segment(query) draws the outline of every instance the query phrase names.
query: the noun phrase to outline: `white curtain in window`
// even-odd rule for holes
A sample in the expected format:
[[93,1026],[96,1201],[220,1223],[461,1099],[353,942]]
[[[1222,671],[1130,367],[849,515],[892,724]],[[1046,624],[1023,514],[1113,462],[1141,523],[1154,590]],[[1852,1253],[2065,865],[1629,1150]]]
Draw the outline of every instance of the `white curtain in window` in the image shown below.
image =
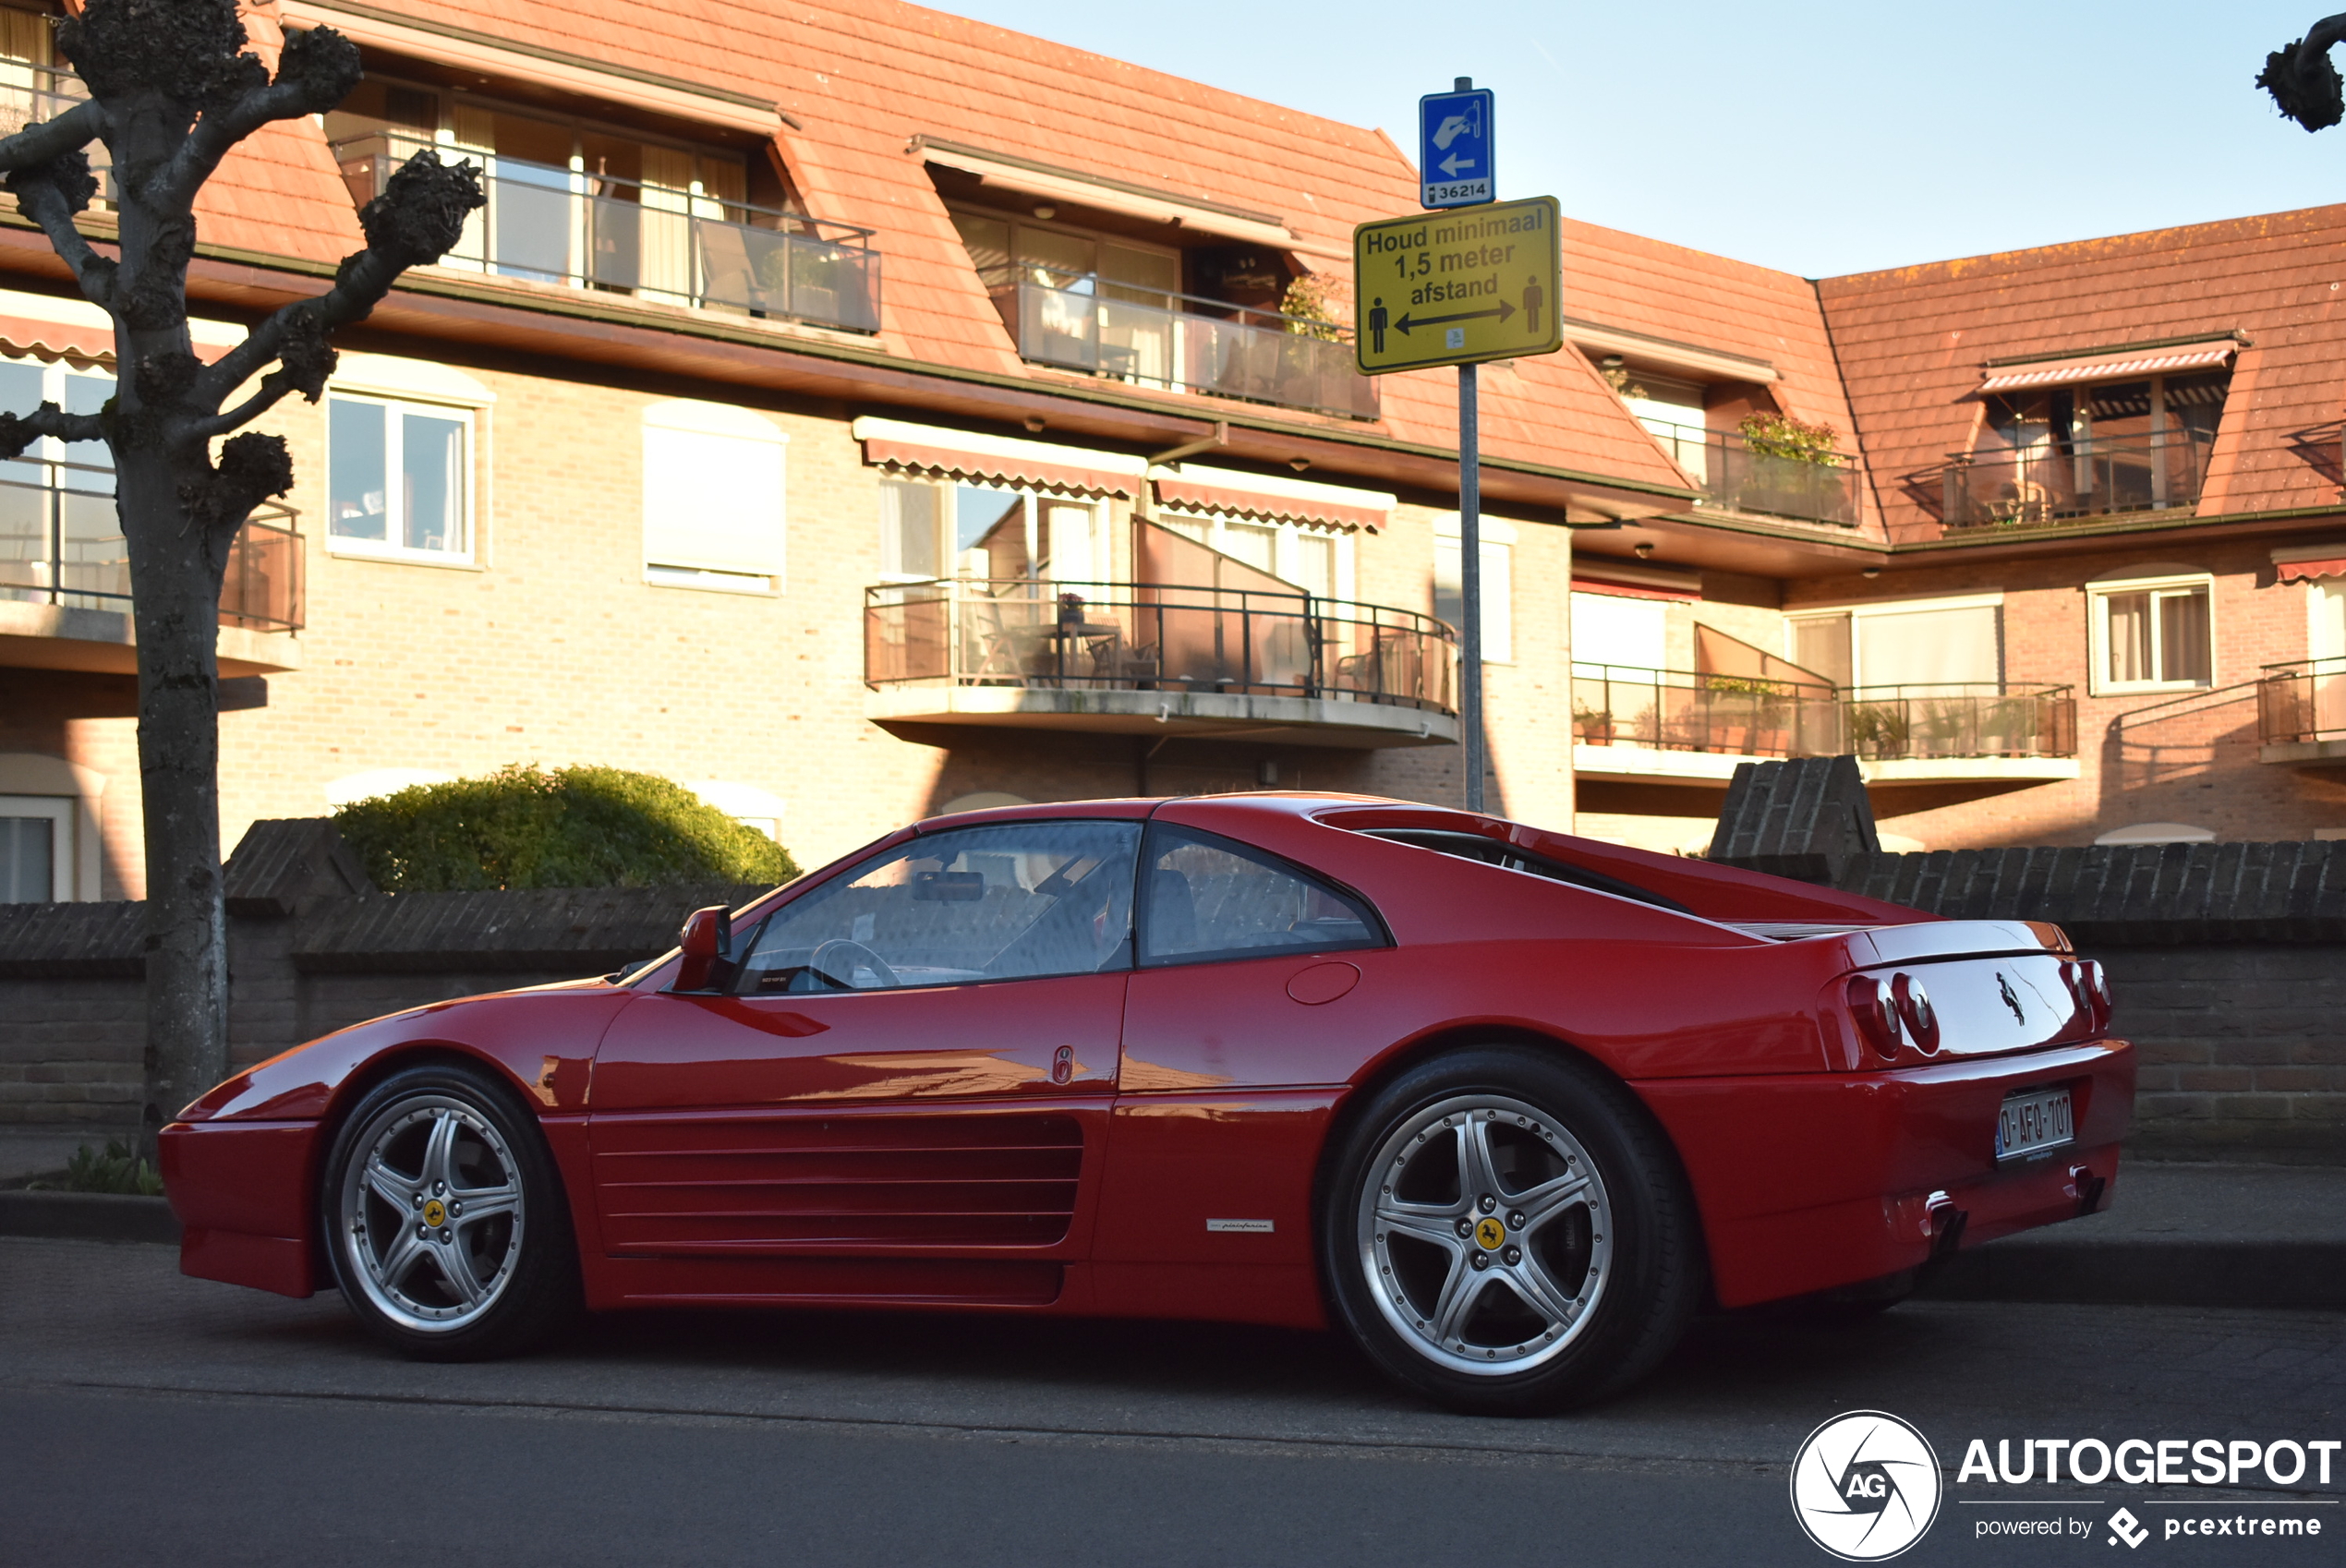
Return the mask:
[[644,428],[645,560],[649,565],[772,576],[779,581],[785,565],[785,434],[755,413],[720,404],[664,403],[646,411]]
[[1994,605],[1975,605],[1912,611],[1866,613],[1856,616],[1856,681],[1863,687],[1923,684],[1994,683],[2001,680],[2001,609]]
[[1577,592],[1572,594],[1571,657],[1576,664],[1601,664],[1638,669],[1658,669],[1667,667],[1667,602],[1659,599]]

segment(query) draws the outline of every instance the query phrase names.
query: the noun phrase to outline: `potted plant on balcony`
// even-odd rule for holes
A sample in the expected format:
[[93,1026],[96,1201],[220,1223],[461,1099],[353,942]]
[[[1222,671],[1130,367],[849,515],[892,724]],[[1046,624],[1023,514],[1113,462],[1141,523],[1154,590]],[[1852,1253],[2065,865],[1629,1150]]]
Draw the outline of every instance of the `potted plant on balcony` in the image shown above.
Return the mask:
[[1611,745],[1614,742],[1614,717],[1609,711],[1575,702],[1573,712],[1574,737],[1577,742],[1595,745]]
[[1731,503],[1737,509],[1828,520],[1842,520],[1839,473],[1843,460],[1837,451],[1838,432],[1828,424],[1805,422],[1780,413],[1767,412],[1747,416],[1738,428],[1749,465],[1735,488]]

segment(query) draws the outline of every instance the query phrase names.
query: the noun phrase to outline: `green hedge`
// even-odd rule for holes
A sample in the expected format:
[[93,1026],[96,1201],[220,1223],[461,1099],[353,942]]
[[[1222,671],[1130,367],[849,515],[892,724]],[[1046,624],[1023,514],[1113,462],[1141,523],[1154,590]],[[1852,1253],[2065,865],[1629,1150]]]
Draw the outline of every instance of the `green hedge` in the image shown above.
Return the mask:
[[379,887],[389,892],[647,886],[700,882],[779,883],[797,876],[799,869],[786,850],[669,780],[650,775],[593,766],[553,769],[516,765],[484,778],[408,789],[342,807],[333,820]]

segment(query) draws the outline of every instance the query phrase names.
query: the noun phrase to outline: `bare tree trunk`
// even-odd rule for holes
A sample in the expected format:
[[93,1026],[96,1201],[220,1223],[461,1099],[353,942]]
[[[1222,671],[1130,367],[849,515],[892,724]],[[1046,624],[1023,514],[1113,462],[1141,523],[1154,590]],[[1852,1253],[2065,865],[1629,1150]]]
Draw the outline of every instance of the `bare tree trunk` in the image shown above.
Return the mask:
[[140,1141],[151,1156],[157,1132],[184,1106],[227,1075],[227,972],[219,812],[216,627],[225,551],[212,546],[216,532],[188,513],[168,460],[157,452],[134,452],[118,459],[118,498],[131,569],[139,675],[139,751],[143,790],[149,926],[145,946],[147,1042]]

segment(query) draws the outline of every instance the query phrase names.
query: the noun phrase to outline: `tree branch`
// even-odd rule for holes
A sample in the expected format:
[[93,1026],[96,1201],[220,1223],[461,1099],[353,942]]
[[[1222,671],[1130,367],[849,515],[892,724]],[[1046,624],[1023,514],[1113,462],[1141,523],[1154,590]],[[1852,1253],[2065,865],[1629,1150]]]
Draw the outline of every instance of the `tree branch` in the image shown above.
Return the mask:
[[324,113],[341,103],[362,78],[360,56],[357,46],[329,27],[287,33],[275,80],[244,92],[221,108],[207,110],[150,187],[147,199],[160,206],[186,204],[234,146],[270,122]]
[[0,173],[43,164],[101,138],[107,125],[104,109],[96,99],[83,101],[51,119],[30,126],[0,140]]
[[65,413],[54,402],[45,402],[34,412],[23,416],[0,412],[0,457],[13,458],[21,454],[37,438],[51,437],[67,441],[104,440],[103,427],[99,416]]
[[112,305],[118,263],[97,253],[74,223],[75,216],[87,209],[97,189],[97,181],[89,169],[86,153],[77,148],[67,151],[45,163],[15,169],[0,179],[0,185],[17,197],[19,209],[40,224],[58,255],[69,265],[86,298],[104,308]]
[[478,169],[468,161],[444,166],[431,149],[417,151],[392,175],[383,193],[368,203],[358,216],[369,244],[342,260],[333,285],[322,296],[284,307],[255,327],[244,341],[199,377],[191,394],[200,406],[215,408],[236,388],[274,360],[283,359],[290,387],[315,402],[333,364],[324,340],[332,330],[365,319],[406,268],[436,261],[459,241],[467,214],[485,204]]
[[[283,372],[272,372],[253,395],[233,408],[193,421],[185,428],[189,438],[206,441],[232,431],[265,413],[290,393],[306,390]],[[309,394],[307,401],[317,402],[317,394]]]

